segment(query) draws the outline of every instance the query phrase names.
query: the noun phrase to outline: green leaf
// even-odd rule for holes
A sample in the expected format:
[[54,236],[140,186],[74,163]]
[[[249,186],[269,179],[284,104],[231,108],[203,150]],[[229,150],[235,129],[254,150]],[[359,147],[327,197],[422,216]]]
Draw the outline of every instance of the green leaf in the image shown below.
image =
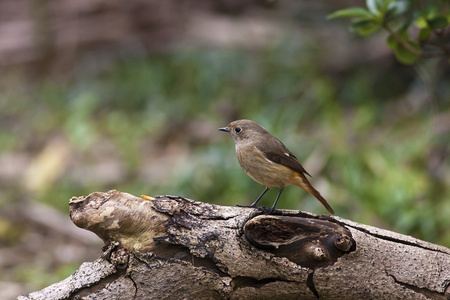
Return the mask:
[[[396,57],[398,61],[404,64],[409,65],[414,64],[419,58],[419,56],[412,52],[401,43],[391,34],[390,36],[389,34],[387,41],[387,45],[393,50]],[[412,47],[413,47],[419,51],[422,49],[416,44],[409,40],[405,41]],[[398,35],[403,35],[403,32]]]
[[386,19],[389,20],[397,16],[404,14],[409,9],[410,5],[410,1],[406,0],[398,0],[396,1],[390,2],[388,6],[387,5],[386,15]]
[[397,48],[399,44],[399,43],[392,34],[390,34],[387,39],[387,44],[389,48],[395,51]]
[[415,63],[419,58],[419,56],[411,52],[406,48],[402,45],[400,45],[394,53],[397,59],[402,63],[407,65],[411,65]]
[[367,0],[366,3],[367,6],[371,13],[378,15],[380,13],[378,5],[378,1],[376,0]]
[[380,16],[384,15],[385,11],[386,13],[387,8],[392,1],[393,0],[366,0],[366,4],[370,12],[375,15]]
[[350,8],[339,10],[327,16],[328,19],[339,18],[361,18],[370,19],[374,17],[367,9],[360,7],[350,7]]
[[419,28],[428,28],[428,26],[429,26],[427,21],[425,17],[423,16],[418,16],[414,23],[415,26]]
[[372,20],[362,20],[352,23],[350,27],[352,29],[351,30],[355,31],[359,34],[363,36],[366,36],[371,34],[380,28],[380,24],[376,21]]
[[410,7],[411,5],[411,1],[409,0],[398,0],[390,2],[387,8],[388,11],[395,11],[393,12],[397,15],[405,13]]
[[418,39],[419,41],[423,41],[427,40],[430,35],[431,31],[432,30],[428,27],[423,27],[425,28],[421,28],[418,35]]
[[429,27],[432,29],[444,28],[445,27],[448,25],[448,21],[446,17],[441,15],[428,20]]

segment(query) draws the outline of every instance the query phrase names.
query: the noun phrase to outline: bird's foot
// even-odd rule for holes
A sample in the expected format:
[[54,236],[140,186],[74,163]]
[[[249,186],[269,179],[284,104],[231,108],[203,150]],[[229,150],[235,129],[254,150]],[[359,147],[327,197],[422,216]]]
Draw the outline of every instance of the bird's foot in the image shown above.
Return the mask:
[[240,205],[238,204],[235,206],[239,207],[254,208],[258,208],[256,206],[252,205]]

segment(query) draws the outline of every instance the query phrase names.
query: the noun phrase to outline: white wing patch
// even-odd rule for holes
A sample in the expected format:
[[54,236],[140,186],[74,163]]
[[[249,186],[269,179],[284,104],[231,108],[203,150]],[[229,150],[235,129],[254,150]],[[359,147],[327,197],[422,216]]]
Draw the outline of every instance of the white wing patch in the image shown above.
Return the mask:
[[290,157],[290,154],[288,153],[284,153],[285,156]]
[[255,146],[254,145],[254,149],[258,150],[255,152],[259,154],[258,155],[262,156],[265,160],[271,164],[274,164],[274,162],[265,157],[261,150],[259,149]]

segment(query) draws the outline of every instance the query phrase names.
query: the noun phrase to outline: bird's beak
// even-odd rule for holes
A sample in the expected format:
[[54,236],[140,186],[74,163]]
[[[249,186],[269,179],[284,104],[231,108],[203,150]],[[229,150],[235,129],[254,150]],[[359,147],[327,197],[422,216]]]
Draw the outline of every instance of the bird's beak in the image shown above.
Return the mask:
[[230,131],[227,127],[223,127],[218,129],[219,131],[230,132]]

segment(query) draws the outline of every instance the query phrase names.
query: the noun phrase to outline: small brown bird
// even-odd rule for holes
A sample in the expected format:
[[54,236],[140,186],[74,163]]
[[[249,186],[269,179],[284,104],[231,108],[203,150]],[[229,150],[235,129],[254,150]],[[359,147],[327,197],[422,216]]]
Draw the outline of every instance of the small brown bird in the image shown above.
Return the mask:
[[278,200],[285,186],[291,185],[295,185],[303,189],[311,194],[321,202],[331,214],[335,214],[333,210],[324,198],[320,194],[310,183],[304,174],[311,176],[302,166],[297,159],[278,138],[272,135],[260,125],[250,120],[238,120],[230,123],[227,127],[219,128],[220,131],[229,132],[235,143],[236,153],[238,161],[242,168],[252,179],[266,187],[257,199],[250,206],[255,207],[257,203],[267,191],[270,187],[277,187],[280,189],[275,201],[270,211],[274,210]]

